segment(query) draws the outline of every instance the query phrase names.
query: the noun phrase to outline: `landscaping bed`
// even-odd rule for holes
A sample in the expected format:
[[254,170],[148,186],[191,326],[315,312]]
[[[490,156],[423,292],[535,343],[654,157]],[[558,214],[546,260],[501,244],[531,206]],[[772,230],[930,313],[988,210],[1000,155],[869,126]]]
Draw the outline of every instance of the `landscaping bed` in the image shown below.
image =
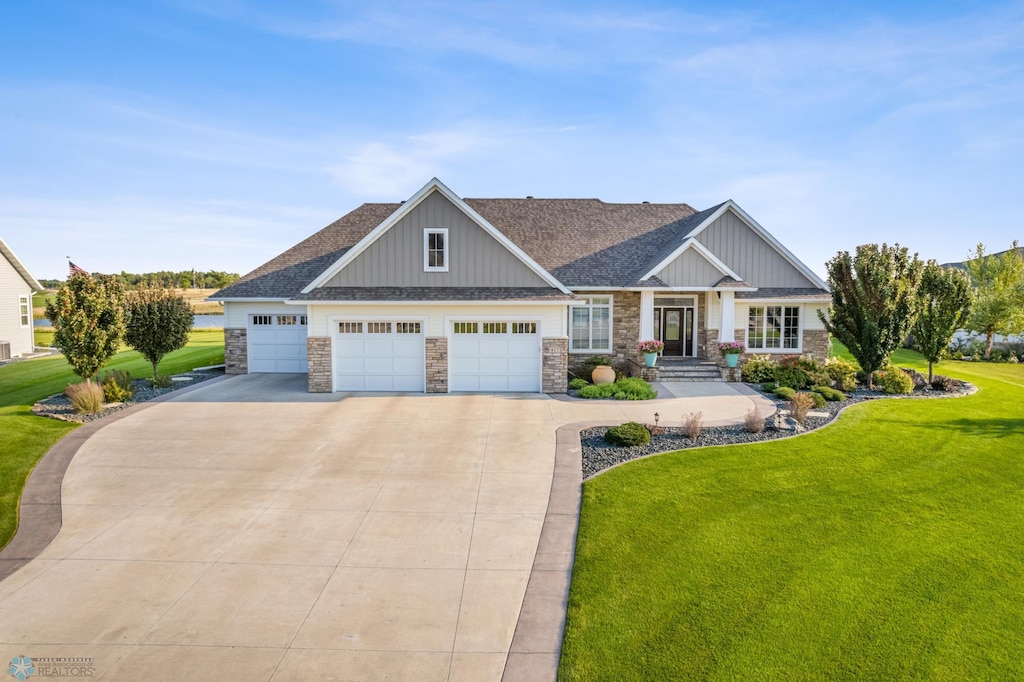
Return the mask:
[[[624,447],[610,444],[603,439],[608,427],[597,427],[580,431],[583,477],[588,478],[616,465],[649,455],[693,448],[769,441],[816,429],[830,423],[842,410],[851,405],[872,400],[895,398],[916,399],[958,397],[972,394],[977,389],[967,382],[957,381],[957,391],[942,391],[927,387],[915,391],[909,395],[890,395],[878,390],[857,389],[848,393],[846,400],[827,402],[823,407],[815,408],[811,412],[828,414],[825,416],[809,416],[796,428],[792,423],[775,428],[773,415],[766,415],[766,428],[759,433],[750,433],[743,424],[703,428],[697,438],[687,438],[682,427],[659,427],[655,429],[648,444]],[[761,392],[775,403],[778,414],[788,410],[788,402],[777,398],[774,394],[762,391],[757,384],[747,384],[752,388]]]
[[137,404],[149,401],[162,395],[225,375],[223,369],[194,371],[175,375],[172,385],[166,388],[155,388],[148,379],[133,379],[132,384],[132,397],[125,402],[105,404],[102,410],[95,413],[81,414],[76,412],[69,398],[63,394],[54,395],[35,403],[32,409],[33,414],[71,422],[86,423],[99,419]]

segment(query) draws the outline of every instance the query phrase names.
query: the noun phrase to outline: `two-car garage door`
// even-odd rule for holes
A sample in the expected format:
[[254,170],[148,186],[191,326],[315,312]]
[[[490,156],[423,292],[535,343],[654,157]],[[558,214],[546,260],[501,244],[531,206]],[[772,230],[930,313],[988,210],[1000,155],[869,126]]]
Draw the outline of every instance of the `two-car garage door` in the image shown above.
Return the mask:
[[[448,363],[450,391],[522,392],[539,392],[541,388],[541,339],[536,321],[457,321],[448,323]],[[420,392],[425,390],[426,364],[424,322],[378,319],[374,320],[342,321],[334,322],[334,388],[338,391],[397,391]]]

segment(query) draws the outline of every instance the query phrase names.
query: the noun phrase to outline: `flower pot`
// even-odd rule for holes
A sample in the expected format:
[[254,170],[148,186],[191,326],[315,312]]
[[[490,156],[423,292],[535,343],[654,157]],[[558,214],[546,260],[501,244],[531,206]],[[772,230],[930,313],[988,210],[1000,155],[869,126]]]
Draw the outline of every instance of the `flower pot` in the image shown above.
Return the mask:
[[592,382],[595,384],[607,384],[614,383],[616,378],[615,370],[611,366],[603,365],[599,365],[594,368],[592,374]]
[[737,367],[739,358],[739,354],[731,353],[733,354],[726,354],[725,357],[727,367],[732,368]]
[[644,353],[644,359],[646,367],[654,367],[657,359],[658,355],[657,353]]

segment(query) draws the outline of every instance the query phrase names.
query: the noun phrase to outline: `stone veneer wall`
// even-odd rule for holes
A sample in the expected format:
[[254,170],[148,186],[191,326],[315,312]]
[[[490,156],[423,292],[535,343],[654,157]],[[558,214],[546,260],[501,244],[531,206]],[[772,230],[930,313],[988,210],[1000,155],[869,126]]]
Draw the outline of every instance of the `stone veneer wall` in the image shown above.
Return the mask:
[[243,328],[224,328],[225,361],[225,374],[230,375],[248,374],[247,355],[247,330]]
[[444,337],[427,337],[425,341],[426,367],[426,393],[448,393],[448,339]]
[[826,330],[803,330],[803,354],[812,356],[816,360],[823,361],[827,359],[829,355],[830,345],[830,333]]
[[559,337],[543,338],[542,369],[542,392],[547,393],[566,393],[568,380],[568,339]]
[[329,337],[307,337],[308,365],[308,393],[331,393],[333,388],[332,373],[331,341]]
[[568,356],[568,370],[589,380],[589,374],[582,373],[584,360],[595,355],[609,357],[616,368],[623,371],[628,371],[629,361],[641,360],[635,345],[639,339],[640,315],[640,293],[618,291],[609,293],[612,297],[612,353],[595,353],[591,352],[573,353]]
[[697,325],[697,340],[696,355],[698,359],[707,359],[708,355],[707,348],[708,341],[706,325],[706,304],[705,297],[700,294],[695,294],[695,299],[697,302],[697,311],[695,324]]

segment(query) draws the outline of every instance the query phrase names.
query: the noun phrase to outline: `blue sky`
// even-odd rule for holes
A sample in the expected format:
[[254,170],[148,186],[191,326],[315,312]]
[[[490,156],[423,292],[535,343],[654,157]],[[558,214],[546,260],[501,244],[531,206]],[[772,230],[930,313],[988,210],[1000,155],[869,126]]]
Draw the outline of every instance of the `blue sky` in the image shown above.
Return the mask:
[[596,197],[609,201],[685,201],[700,210],[731,197],[817,272],[834,252],[868,242],[898,241],[927,258],[960,261],[979,240],[998,251],[1024,235],[1024,4],[895,2],[828,3],[536,2],[248,2],[241,0],[124,1],[4,3],[0,21],[0,234],[38,278],[64,277],[67,255],[87,270],[103,272],[198,268],[246,272],[365,201],[402,201],[435,175],[464,197]]

